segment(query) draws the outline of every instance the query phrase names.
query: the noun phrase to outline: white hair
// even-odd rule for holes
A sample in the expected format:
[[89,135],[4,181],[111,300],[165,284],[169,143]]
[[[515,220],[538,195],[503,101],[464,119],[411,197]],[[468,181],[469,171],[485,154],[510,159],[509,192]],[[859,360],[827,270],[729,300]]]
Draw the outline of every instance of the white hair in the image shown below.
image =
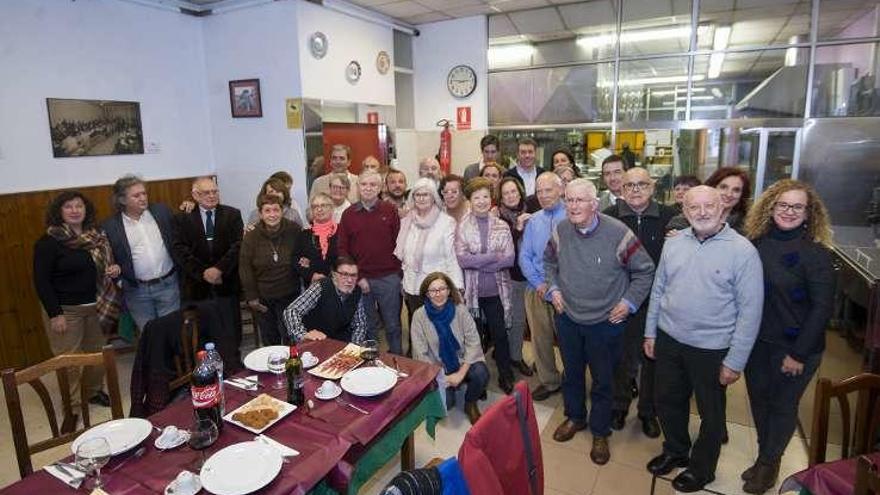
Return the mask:
[[382,177],[380,173],[373,170],[369,169],[361,172],[358,178],[359,183],[363,182],[366,179],[372,176],[377,177],[381,185],[382,182]]
[[581,187],[587,189],[588,195],[595,199],[597,198],[597,189],[594,183],[588,179],[584,178],[576,178],[567,184],[566,191],[576,188]]
[[424,177],[418,179],[413,185],[410,191],[408,200],[407,201],[407,205],[411,211],[414,206],[414,197],[415,193],[421,190],[428,190],[431,194],[433,201],[439,208],[443,209],[443,202],[439,193],[439,187],[437,183],[434,179],[428,177]]

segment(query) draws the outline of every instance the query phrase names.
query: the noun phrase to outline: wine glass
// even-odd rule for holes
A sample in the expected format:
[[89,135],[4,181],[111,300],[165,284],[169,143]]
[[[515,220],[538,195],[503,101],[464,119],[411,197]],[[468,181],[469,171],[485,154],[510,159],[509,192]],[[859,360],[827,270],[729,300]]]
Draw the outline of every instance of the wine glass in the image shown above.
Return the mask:
[[377,340],[371,339],[367,339],[361,344],[362,350],[360,354],[361,359],[365,360],[370,365],[375,365],[374,361],[378,358],[379,352],[379,348]]
[[194,422],[190,431],[190,438],[188,442],[189,447],[194,450],[199,450],[201,453],[201,462],[197,464],[196,469],[201,469],[205,462],[205,449],[212,445],[217,439],[219,435],[217,426],[213,420],[205,418],[197,418]]
[[268,358],[267,367],[271,373],[275,374],[276,378],[272,384],[272,389],[284,389],[286,385],[284,376],[285,372],[287,357],[284,353],[278,352],[271,352]]
[[77,465],[85,471],[87,475],[91,475],[94,470],[95,473],[94,488],[101,488],[103,485],[101,478],[101,468],[109,462],[111,455],[109,443],[105,437],[94,437],[84,441],[77,446],[75,454],[75,461]]

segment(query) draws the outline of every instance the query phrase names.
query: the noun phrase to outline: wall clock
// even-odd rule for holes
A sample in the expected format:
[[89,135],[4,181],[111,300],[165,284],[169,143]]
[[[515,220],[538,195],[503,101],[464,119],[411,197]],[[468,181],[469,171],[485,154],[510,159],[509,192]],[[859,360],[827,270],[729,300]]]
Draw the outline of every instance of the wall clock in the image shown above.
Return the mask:
[[389,54],[385,51],[379,51],[376,61],[376,66],[377,70],[380,74],[385,75],[388,71],[390,69],[391,63]]
[[451,95],[457,98],[465,98],[471,95],[474,91],[476,87],[477,81],[475,70],[471,67],[467,65],[457,65],[450,70],[447,77],[447,88]]
[[318,31],[311,34],[309,38],[309,46],[312,56],[317,59],[321,59],[326,55],[329,45],[328,39],[324,33]]
[[359,80],[361,76],[362,72],[361,66],[358,62],[353,60],[348,65],[346,69],[346,78],[350,84],[356,84]]

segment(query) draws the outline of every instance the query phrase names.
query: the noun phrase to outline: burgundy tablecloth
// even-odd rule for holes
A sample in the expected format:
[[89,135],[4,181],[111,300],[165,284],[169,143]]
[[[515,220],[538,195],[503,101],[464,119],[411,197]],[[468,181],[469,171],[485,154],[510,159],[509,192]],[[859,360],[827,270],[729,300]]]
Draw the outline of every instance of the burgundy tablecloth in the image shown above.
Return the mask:
[[[807,490],[813,495],[851,495],[854,491],[857,458],[846,459],[819,464],[790,476],[783,484],[783,488],[787,486],[792,487],[787,483],[790,479]],[[867,455],[873,463],[880,464],[880,451]]]
[[[371,413],[364,415],[331,401],[326,402],[315,399],[316,407],[312,419],[299,409],[270,428],[265,434],[299,451],[300,455],[283,465],[280,475],[260,493],[271,494],[304,494],[329,474],[338,482],[340,477],[350,475],[351,450],[360,451],[431,388],[439,368],[433,365],[398,357],[399,368],[411,375],[398,383],[392,391],[374,399],[361,399],[343,392],[342,397]],[[183,469],[193,469],[201,454],[186,447],[164,452],[159,451],[152,446],[157,433],[153,432],[145,442],[148,450],[143,457],[131,460],[114,473],[114,467],[125,460],[125,455],[115,457],[103,471],[106,490],[114,495],[133,495],[163,493],[165,487]],[[77,493],[41,469],[27,478],[0,490],[1,495],[32,495],[44,493]],[[187,429],[192,421],[192,407],[188,400],[177,402],[148,419],[160,428],[171,424]],[[217,442],[206,451],[207,456],[229,445],[253,439],[253,434],[232,424],[226,423]],[[323,361],[345,345],[341,341],[326,340],[304,344],[303,350],[309,350]],[[254,394],[226,385],[226,409],[230,411],[251,399]],[[260,380],[264,387],[260,390],[282,399],[287,392],[271,390],[268,386],[273,376],[261,373]],[[324,381],[308,374],[305,386],[307,397],[314,397],[314,390]],[[383,360],[390,363],[392,358],[383,354]],[[348,453],[350,459],[341,462]],[[254,374],[246,371],[239,375]]]

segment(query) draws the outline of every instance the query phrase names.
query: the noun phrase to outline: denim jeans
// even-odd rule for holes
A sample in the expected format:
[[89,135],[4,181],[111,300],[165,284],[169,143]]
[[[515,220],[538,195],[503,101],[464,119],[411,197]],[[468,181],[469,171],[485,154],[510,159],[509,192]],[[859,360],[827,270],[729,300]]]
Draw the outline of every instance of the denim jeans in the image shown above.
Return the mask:
[[582,424],[587,421],[585,372],[588,365],[593,381],[590,393],[590,402],[589,425],[593,436],[606,437],[611,434],[612,396],[612,386],[615,368],[620,358],[622,333],[625,324],[612,324],[608,320],[592,325],[578,324],[564,313],[555,317],[564,367],[562,386],[565,414],[570,421]]
[[471,364],[461,384],[457,388],[449,387],[450,392],[456,390],[466,384],[465,398],[465,402],[477,402],[486,390],[490,377],[490,373],[486,363],[481,361]]
[[363,301],[367,318],[367,333],[369,338],[376,339],[378,335],[380,313],[383,325],[384,324],[389,352],[396,354],[402,354],[401,332],[402,334],[401,317],[401,277],[395,273],[379,278],[368,279],[370,289],[369,293],[363,294]]
[[152,285],[140,284],[136,287],[125,285],[124,294],[126,306],[133,319],[142,332],[146,324],[153,319],[166,315],[180,309],[180,292],[177,272],[159,282]]

